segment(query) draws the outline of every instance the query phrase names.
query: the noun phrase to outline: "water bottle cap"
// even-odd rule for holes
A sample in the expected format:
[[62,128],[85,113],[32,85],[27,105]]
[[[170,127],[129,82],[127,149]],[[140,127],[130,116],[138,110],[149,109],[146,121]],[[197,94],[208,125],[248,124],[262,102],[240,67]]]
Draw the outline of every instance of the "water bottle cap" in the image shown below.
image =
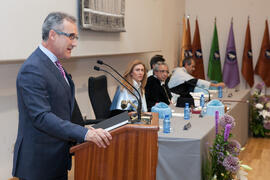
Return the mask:
[[201,97],[204,97],[204,94],[201,94]]
[[168,113],[166,116],[165,114],[165,118],[169,118],[169,117]]
[[185,106],[189,106],[189,103],[185,103]]

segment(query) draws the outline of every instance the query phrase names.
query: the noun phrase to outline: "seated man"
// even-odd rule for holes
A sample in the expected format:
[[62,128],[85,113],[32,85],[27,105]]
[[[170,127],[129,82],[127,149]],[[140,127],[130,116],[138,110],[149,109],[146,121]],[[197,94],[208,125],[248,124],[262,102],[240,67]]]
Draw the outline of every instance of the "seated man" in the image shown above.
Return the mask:
[[204,89],[209,89],[210,86],[218,87],[220,86],[225,88],[225,84],[222,82],[215,84],[205,80],[199,79],[194,78],[191,74],[195,69],[195,61],[191,58],[187,58],[183,60],[183,67],[178,67],[174,69],[172,76],[168,84],[169,87],[171,91],[172,92],[176,94],[181,95],[180,96],[177,101],[177,106],[182,107],[184,107],[185,102],[191,103],[189,104],[191,105],[189,106],[194,105],[194,101],[190,93],[194,91],[195,87],[198,87]]
[[171,102],[172,95],[171,94],[167,84],[168,81],[166,81],[168,77],[169,73],[168,65],[166,63],[162,62],[157,64],[156,64],[153,69],[154,75],[148,77],[147,82],[145,88],[145,94],[146,98],[147,106],[148,111],[151,111],[151,109],[156,103],[163,102],[169,105]]
[[165,62],[165,60],[162,55],[156,55],[152,57],[150,61],[150,63],[151,71],[150,69],[147,73],[147,77],[149,77],[153,75],[154,75],[153,72],[154,65],[161,62]]

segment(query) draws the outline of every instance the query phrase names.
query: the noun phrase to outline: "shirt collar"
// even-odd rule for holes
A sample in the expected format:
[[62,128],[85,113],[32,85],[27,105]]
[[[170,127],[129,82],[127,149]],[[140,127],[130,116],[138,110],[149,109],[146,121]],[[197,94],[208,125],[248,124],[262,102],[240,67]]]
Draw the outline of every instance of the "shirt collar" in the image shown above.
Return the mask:
[[46,48],[41,44],[40,43],[39,47],[42,52],[46,55],[47,55],[50,60],[55,64],[55,63],[58,59],[57,58],[51,51]]
[[131,80],[133,80],[133,84],[136,89],[140,89],[141,85],[141,82],[138,83],[138,82],[133,79]]

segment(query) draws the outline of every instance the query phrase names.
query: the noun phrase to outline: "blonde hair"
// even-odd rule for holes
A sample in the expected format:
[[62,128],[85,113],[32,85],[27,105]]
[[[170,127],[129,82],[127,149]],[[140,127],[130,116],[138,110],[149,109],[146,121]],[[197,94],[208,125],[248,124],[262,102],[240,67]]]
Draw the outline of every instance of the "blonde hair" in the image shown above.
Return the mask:
[[[123,75],[123,76],[129,83],[133,85],[133,83],[132,79],[131,74],[133,71],[135,66],[140,65],[140,64],[143,65],[144,69],[144,74],[143,78],[141,82],[141,94],[143,94],[147,79],[147,70],[145,64],[140,60],[135,60],[131,62],[130,62],[127,68],[127,69]],[[125,81],[123,80],[122,82],[129,90],[133,92],[133,88]],[[124,88],[123,86],[122,89]]]

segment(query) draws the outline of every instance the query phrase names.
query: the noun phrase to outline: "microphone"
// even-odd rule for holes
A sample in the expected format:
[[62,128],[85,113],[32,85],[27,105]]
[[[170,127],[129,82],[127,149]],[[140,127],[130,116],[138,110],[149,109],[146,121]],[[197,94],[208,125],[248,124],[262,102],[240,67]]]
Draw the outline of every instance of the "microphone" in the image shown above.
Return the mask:
[[[142,103],[141,96],[138,90],[128,81],[115,69],[111,66],[105,63],[101,60],[97,60],[97,63],[101,65],[104,65],[110,68],[111,69],[126,82],[138,93],[139,99],[134,93],[130,93],[135,96],[138,101],[138,109],[137,107],[138,118],[139,122],[141,119],[141,115]],[[123,85],[127,90],[128,88],[121,83],[121,85]],[[114,78],[116,79],[115,76]],[[118,81],[119,83],[119,80]]]
[[207,91],[208,95],[208,101],[212,100],[210,98],[210,93],[208,89],[200,87],[195,84],[192,83],[188,81],[185,81],[185,83],[186,83],[193,86],[204,90]]
[[101,65],[103,65],[104,64],[102,60],[97,60],[97,63]]
[[[119,80],[111,73],[105,70],[100,68],[101,67],[95,66],[94,65],[94,70],[98,71],[102,71],[109,74],[119,83],[129,91],[137,100],[140,107],[140,105],[139,101],[140,102],[142,101],[130,90]],[[138,116],[138,120],[141,120],[141,109],[139,109],[139,107],[135,109],[137,109]],[[125,109],[122,107],[122,101],[121,103],[121,108]],[[132,87],[136,89],[136,88],[132,86]],[[132,102],[131,106],[133,104]]]
[[122,100],[121,103],[121,108],[124,109],[126,108],[128,104],[129,104],[136,109],[137,109],[137,106],[129,100]]

